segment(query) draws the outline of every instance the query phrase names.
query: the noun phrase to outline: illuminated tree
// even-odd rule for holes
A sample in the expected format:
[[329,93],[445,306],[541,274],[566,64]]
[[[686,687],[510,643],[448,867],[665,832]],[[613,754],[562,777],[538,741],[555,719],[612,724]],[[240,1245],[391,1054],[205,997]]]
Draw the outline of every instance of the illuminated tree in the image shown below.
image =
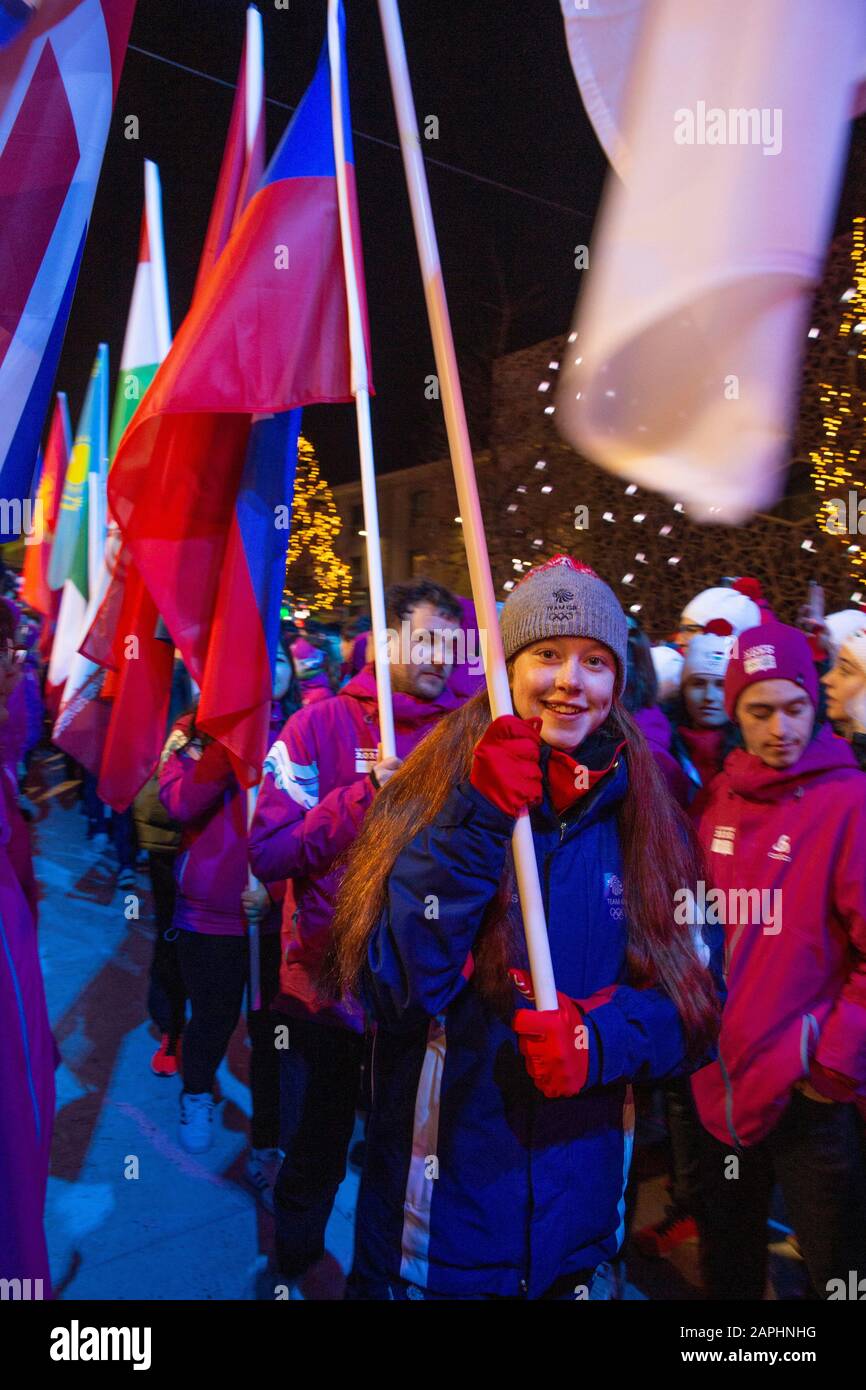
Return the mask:
[[[820,377],[820,399],[823,441],[810,452],[812,475],[818,499],[817,522],[825,533],[837,537],[848,558],[849,574],[860,590],[864,577],[864,553],[857,537],[863,533],[859,528],[858,498],[863,498],[866,487],[866,460],[863,455],[866,430],[866,245],[866,217],[854,217],[850,241],[848,274],[850,281],[841,295],[835,294],[835,334],[831,331]],[[815,326],[811,333],[817,337],[821,330]],[[848,498],[853,494],[853,514]]]
[[300,436],[292,509],[290,537],[287,555],[284,599],[294,608],[305,607],[313,611],[330,611],[348,602],[351,589],[351,571],[335,552],[332,545],[342,526],[330,486],[323,477],[312,445]]

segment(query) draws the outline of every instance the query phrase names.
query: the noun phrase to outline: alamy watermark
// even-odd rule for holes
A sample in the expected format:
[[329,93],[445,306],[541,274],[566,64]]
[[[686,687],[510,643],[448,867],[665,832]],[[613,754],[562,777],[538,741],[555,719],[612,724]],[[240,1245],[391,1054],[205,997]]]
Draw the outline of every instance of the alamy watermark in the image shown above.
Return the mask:
[[43,507],[42,498],[34,499],[0,498],[0,534],[22,536],[26,545],[41,544],[43,537]]
[[674,113],[674,142],[681,145],[760,145],[765,156],[777,156],[782,150],[782,110],[778,108],[729,108],[708,107],[705,101],[699,99],[694,108],[679,108]]
[[764,935],[776,935],[782,930],[782,889],[733,889],[709,888],[704,881],[697,881],[695,892],[689,887],[678,889],[674,895],[674,921],[679,925],[761,925]]
[[473,675],[484,674],[487,645],[486,629],[438,629],[431,632],[414,632],[410,619],[402,619],[399,633],[395,628],[387,628],[382,635],[382,642],[387,662],[394,665],[465,664]]
[[847,499],[837,498],[827,499],[826,505],[829,510],[824,529],[833,535],[866,535],[866,497],[860,498],[855,490],[848,490]]
[[44,1300],[43,1278],[33,1279],[29,1278],[0,1278],[0,1301],[23,1301]]
[[81,1326],[77,1319],[72,1319],[70,1326],[58,1326],[52,1329],[49,1356],[53,1361],[118,1361],[131,1362],[134,1370],[149,1370],[151,1365],[151,1327],[133,1327]]

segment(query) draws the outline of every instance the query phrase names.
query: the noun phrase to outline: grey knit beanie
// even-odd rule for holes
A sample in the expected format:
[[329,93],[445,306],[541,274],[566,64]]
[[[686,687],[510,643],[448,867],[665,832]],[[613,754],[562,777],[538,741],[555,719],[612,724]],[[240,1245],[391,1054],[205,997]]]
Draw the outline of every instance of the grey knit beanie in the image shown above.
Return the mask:
[[621,696],[625,688],[628,632],[626,616],[613,591],[592,569],[566,555],[558,555],[527,574],[513,589],[504,603],[500,616],[500,624],[506,660],[530,643],[554,636],[569,636],[595,639],[604,644],[613,652],[617,662],[617,694]]

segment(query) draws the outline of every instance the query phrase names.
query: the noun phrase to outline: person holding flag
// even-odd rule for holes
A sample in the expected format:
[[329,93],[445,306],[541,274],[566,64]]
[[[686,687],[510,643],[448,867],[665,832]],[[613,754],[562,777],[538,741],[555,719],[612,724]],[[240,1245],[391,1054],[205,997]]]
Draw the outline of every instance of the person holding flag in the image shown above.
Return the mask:
[[[591,569],[561,555],[525,575],[502,606],[501,629],[515,712],[492,721],[485,692],[439,724],[376,798],[351,851],[334,918],[339,996],[359,994],[377,1025],[372,1106],[360,1195],[351,1293],[355,1298],[583,1298],[604,1296],[604,1266],[618,1251],[624,1235],[623,1192],[631,1155],[633,1118],[630,1084],[689,1072],[713,1057],[720,1012],[720,931],[705,931],[703,939],[673,922],[674,893],[699,878],[699,854],[689,823],[667,792],[644,739],[623,706],[628,623],[615,595]],[[528,807],[541,881],[560,1006],[553,1011],[522,1008],[531,995],[509,848],[516,818]]]
[[[205,1152],[212,1144],[215,1076],[238,1021],[250,972],[246,924],[254,919],[260,930],[261,1008],[251,1002],[247,1017],[251,1045],[250,1080],[252,1096],[251,1153],[244,1175],[270,1209],[271,1192],[279,1165],[279,1065],[269,1007],[278,985],[280,908],[286,885],[269,876],[261,886],[249,886],[247,863],[246,800],[224,746],[199,730],[196,705],[176,722],[164,749],[159,772],[159,797],[168,815],[183,831],[175,868],[176,896],[173,925],[177,933],[178,962],[191,1013],[183,1031],[182,1071],[184,1086],[180,1100],[180,1144],[191,1153]],[[289,663],[282,652],[273,687],[272,727],[275,736],[285,717],[281,702],[289,687]]]
[[461,630],[461,600],[444,587],[422,579],[389,588],[385,604],[391,631],[408,634],[407,651],[392,650],[390,668],[398,755],[382,757],[374,669],[371,661],[332,698],[308,704],[291,717],[270,750],[250,832],[250,863],[259,879],[292,878],[295,900],[284,905],[281,993],[276,1007],[288,1016],[290,1045],[281,1055],[281,1102],[285,1118],[282,1136],[285,1159],[275,1188],[277,1265],[282,1276],[304,1288],[322,1287],[325,1230],[345,1168],[359,1094],[364,1042],[363,1014],[353,999],[334,1007],[324,983],[324,965],[331,943],[331,923],[340,874],[338,861],[356,836],[369,807],[406,756],[461,701],[448,689],[453,663],[446,639]]

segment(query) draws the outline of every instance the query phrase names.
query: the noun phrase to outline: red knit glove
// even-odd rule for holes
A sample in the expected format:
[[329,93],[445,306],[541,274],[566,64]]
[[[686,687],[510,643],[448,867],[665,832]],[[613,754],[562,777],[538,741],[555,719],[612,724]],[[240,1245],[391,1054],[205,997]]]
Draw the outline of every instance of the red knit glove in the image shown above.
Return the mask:
[[559,1008],[555,1011],[517,1010],[512,1021],[512,1027],[518,1035],[520,1050],[524,1057],[528,1073],[545,1096],[551,1098],[577,1095],[586,1083],[589,1064],[589,1039],[583,1011],[573,999],[558,992]]
[[508,816],[517,817],[526,806],[540,803],[543,793],[542,776],[539,759],[541,719],[524,720],[512,715],[504,715],[494,720],[475,747],[470,778],[472,785]]

